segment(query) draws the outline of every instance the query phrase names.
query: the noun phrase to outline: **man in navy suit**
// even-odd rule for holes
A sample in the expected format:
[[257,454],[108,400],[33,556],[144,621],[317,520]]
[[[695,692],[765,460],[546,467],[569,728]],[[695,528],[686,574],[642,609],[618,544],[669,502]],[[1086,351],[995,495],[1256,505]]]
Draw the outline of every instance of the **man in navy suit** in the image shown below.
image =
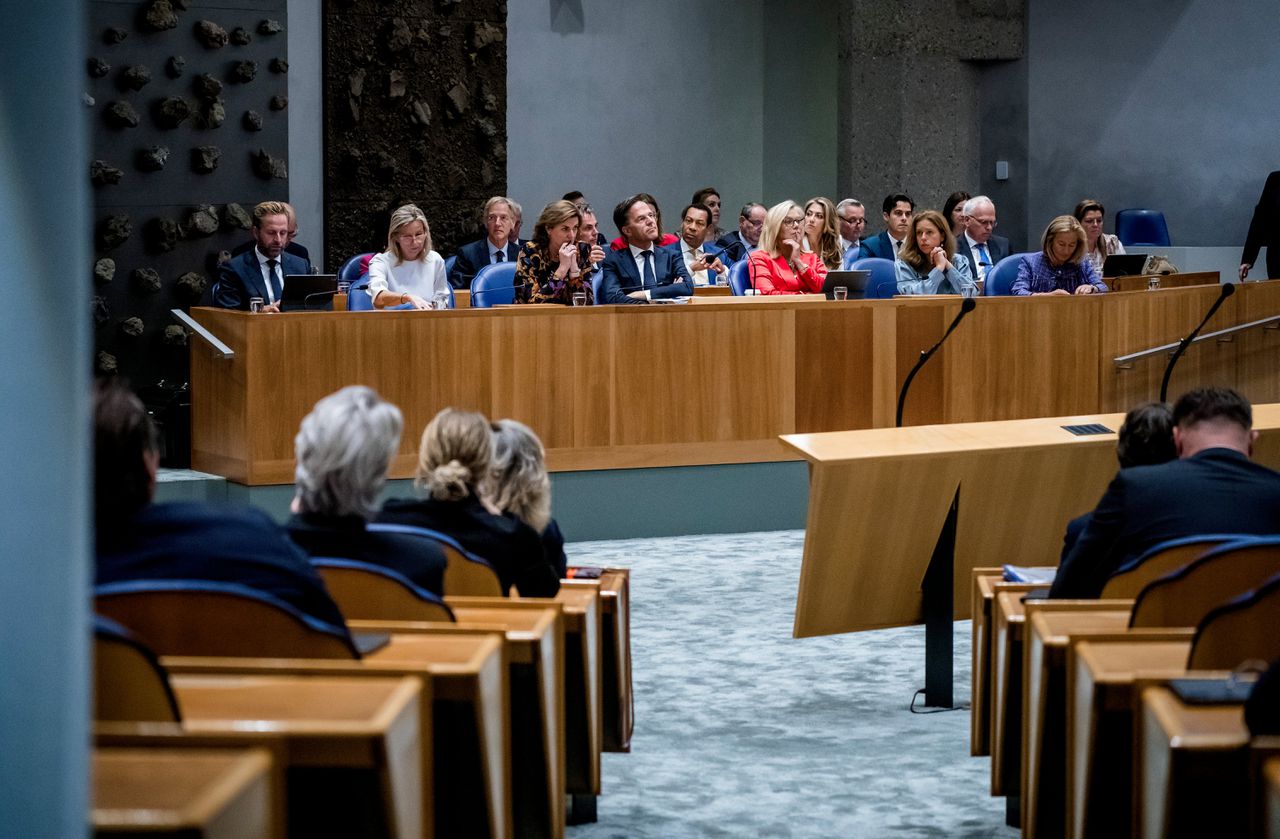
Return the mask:
[[290,226],[289,213],[283,202],[267,201],[257,205],[254,209],[251,231],[255,244],[253,248],[225,262],[219,267],[218,278],[213,290],[213,303],[224,308],[248,310],[250,298],[263,298],[263,312],[279,312],[284,276],[310,273],[311,267],[309,262],[285,252]]
[[[288,241],[285,247],[285,252],[310,262],[308,248],[296,242],[298,228],[295,209],[288,202],[280,202],[289,219]],[[253,238],[233,248],[230,252],[233,257],[238,256],[253,248],[256,242]]]
[[172,580],[234,583],[266,593],[345,633],[345,619],[304,553],[268,515],[254,508],[198,502],[152,503],[159,457],[156,431],[141,401],[120,383],[100,383],[94,394],[95,444],[94,484],[96,533],[96,584],[141,580]]
[[869,240],[863,240],[861,244],[865,257],[875,257],[895,261],[900,247],[907,235],[914,209],[914,202],[907,194],[895,193],[887,196],[882,203],[882,214],[887,229]]
[[842,254],[842,268],[846,270],[857,260],[869,255],[865,251],[863,236],[865,229],[865,206],[855,198],[845,198],[836,207],[836,211],[840,234],[839,246]]
[[511,237],[515,221],[515,213],[512,201],[504,196],[495,196],[487,200],[484,207],[484,223],[487,234],[486,238],[462,246],[457,253],[448,281],[456,289],[469,289],[474,276],[482,267],[503,262],[511,262],[517,259],[522,242]]
[[743,206],[740,212],[738,223],[739,229],[726,234],[716,241],[715,245],[723,250],[732,261],[739,261],[746,258],[749,253],[757,249],[767,211],[762,204],[752,202]]
[[614,222],[628,246],[609,253],[604,261],[598,304],[643,304],[655,299],[666,299],[693,294],[693,285],[680,254],[655,246],[660,236],[655,208],[636,194],[618,204],[613,213]]
[[1114,478],[1073,547],[1059,567],[1049,596],[1056,598],[1097,598],[1110,575],[1161,542],[1176,538],[1211,533],[1280,534],[1280,474],[1249,459],[1258,433],[1252,430],[1252,410],[1246,399],[1228,388],[1203,388],[1184,395],[1173,409],[1173,440],[1179,458],[1164,464],[1123,469]]
[[[709,207],[701,203],[695,203],[687,206],[682,213],[680,240],[662,248],[679,254],[695,286],[709,285],[713,283],[722,284],[727,281],[726,275],[728,270],[718,256],[709,256],[704,249],[707,228],[711,222],[712,215]],[[725,259],[730,260],[726,253]]]
[[957,239],[956,252],[966,257],[975,272],[975,280],[985,281],[987,274],[1000,260],[1010,254],[1009,239],[994,234],[996,223],[996,211],[993,203],[985,194],[968,199],[964,204],[963,211],[967,219],[965,233]]

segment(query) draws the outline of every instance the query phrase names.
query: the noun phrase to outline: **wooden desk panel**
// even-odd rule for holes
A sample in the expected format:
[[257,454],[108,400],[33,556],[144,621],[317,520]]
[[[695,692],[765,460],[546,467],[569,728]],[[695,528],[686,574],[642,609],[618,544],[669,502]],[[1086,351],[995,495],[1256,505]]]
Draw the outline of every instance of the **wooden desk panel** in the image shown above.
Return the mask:
[[[796,455],[776,441],[781,434],[892,426],[898,388],[921,351],[937,341],[960,307],[959,297],[940,297],[834,302],[816,298],[705,297],[698,306],[518,307],[440,312],[307,312],[268,316],[197,307],[192,315],[237,352],[234,360],[216,360],[201,339],[191,339],[193,467],[248,484],[290,483],[293,478],[293,440],[298,424],[318,399],[346,384],[368,384],[404,411],[406,432],[391,470],[392,478],[412,477],[421,427],[448,404],[523,420],[543,436],[553,471],[789,460]],[[909,425],[1118,411],[1156,395],[1163,358],[1139,361],[1132,370],[1115,371],[1112,358],[1178,339],[1198,321],[1218,291],[1212,285],[1074,298],[984,298],[914,383],[905,414]],[[1202,382],[1238,386],[1255,399],[1280,397],[1279,331],[1257,330],[1224,344],[1204,342],[1187,353],[1174,380],[1174,392]],[[1242,284],[1209,325],[1216,329],[1280,312],[1280,282]]]
[[1220,274],[1214,270],[1206,272],[1186,272],[1178,274],[1156,275],[1129,275],[1107,278],[1103,280],[1113,292],[1148,291],[1149,281],[1154,278],[1160,281],[1159,291],[1175,288],[1202,285],[1220,285]]

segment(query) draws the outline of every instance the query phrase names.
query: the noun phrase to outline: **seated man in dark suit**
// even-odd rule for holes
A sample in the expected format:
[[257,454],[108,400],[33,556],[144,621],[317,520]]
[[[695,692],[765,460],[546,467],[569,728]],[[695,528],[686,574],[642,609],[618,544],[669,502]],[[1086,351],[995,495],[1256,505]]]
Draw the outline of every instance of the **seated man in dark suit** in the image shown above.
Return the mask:
[[483,266],[516,260],[523,243],[511,237],[515,221],[515,212],[511,200],[503,196],[494,196],[487,200],[484,206],[484,224],[487,234],[486,238],[462,246],[457,252],[453,267],[448,278],[449,284],[458,289],[469,289],[475,275]]
[[736,262],[746,258],[748,254],[758,248],[767,210],[762,204],[753,202],[742,206],[738,221],[738,230],[727,233],[716,241],[715,245],[725,251],[729,259]]
[[310,263],[284,251],[288,241],[289,215],[282,202],[269,201],[260,203],[254,208],[252,232],[256,246],[239,256],[230,259],[219,266],[218,279],[213,288],[213,302],[217,307],[248,310],[250,298],[262,298],[264,312],[278,312],[285,275],[310,273]]
[[156,431],[141,401],[121,384],[100,384],[95,393],[95,456],[96,584],[143,580],[179,580],[235,583],[270,594],[318,620],[345,631],[345,620],[305,555],[267,514],[253,508],[195,502],[152,503],[159,457]]
[[1049,595],[1056,598],[1097,598],[1109,576],[1130,560],[1168,539],[1211,533],[1280,534],[1280,474],[1249,460],[1257,433],[1253,430],[1250,403],[1232,390],[1206,387],[1184,395],[1173,408],[1174,440],[1179,459],[1160,465],[1135,467],[1118,472],[1073,548],[1059,568]]
[[956,253],[966,256],[974,273],[974,279],[985,281],[988,271],[1010,254],[1009,239],[993,234],[997,223],[994,203],[984,194],[967,199],[962,210],[966,218],[966,229],[964,234],[956,238]]
[[[310,263],[308,248],[296,242],[298,227],[296,213],[292,205],[286,202],[280,202],[281,206],[285,209],[289,222],[285,252],[296,256]],[[252,249],[256,244],[256,240],[252,238],[233,248],[230,252],[233,257],[238,256]]]
[[[583,212],[583,221],[579,228],[578,241],[593,245],[597,245],[603,249],[608,247],[608,240],[595,224],[595,218],[589,202],[581,191],[573,190],[563,195],[562,200],[570,201]],[[589,224],[587,217],[589,213],[593,218]]]
[[[1138,406],[1128,412],[1118,432],[1117,447],[1116,451],[1120,469],[1165,463],[1175,459],[1177,455],[1173,440],[1172,409],[1164,402],[1149,402]],[[1060,562],[1066,559],[1092,516],[1091,511],[1073,519],[1067,526]]]
[[896,261],[899,248],[907,236],[914,210],[914,202],[907,194],[895,193],[887,196],[882,203],[882,215],[887,229],[876,236],[862,241],[863,257],[872,257]]
[[637,194],[617,204],[612,219],[628,245],[624,249],[611,251],[605,259],[597,304],[643,304],[655,299],[664,299],[693,294],[693,285],[680,254],[655,246],[658,235],[657,215],[653,207]]
[[[680,233],[680,240],[663,248],[679,254],[695,286],[703,286],[715,283],[724,284],[728,269],[714,251],[708,253],[705,247],[706,229],[711,222],[711,210],[707,205],[695,203],[687,206],[682,213]],[[731,258],[726,254],[725,261],[732,262]]]
[[443,595],[443,576],[447,559],[436,541],[407,534],[369,532],[366,525],[375,510],[391,459],[399,447],[403,423],[400,410],[366,386],[348,386],[320,400],[302,422],[295,440],[296,463],[293,517],[288,525],[290,537],[312,557],[345,558],[388,567],[437,595]]

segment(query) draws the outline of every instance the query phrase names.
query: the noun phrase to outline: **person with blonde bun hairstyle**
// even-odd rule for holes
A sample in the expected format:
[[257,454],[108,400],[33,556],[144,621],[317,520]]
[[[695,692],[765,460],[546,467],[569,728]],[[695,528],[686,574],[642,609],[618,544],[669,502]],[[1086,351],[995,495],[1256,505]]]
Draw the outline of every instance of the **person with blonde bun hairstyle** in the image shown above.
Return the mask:
[[411,499],[391,499],[385,502],[377,521],[431,529],[457,540],[466,550],[487,561],[496,571],[504,593],[514,586],[522,597],[552,597],[559,589],[559,579],[545,555],[538,532],[513,515],[504,514],[484,497],[480,488],[488,481],[492,463],[493,429],[483,414],[450,408],[441,410],[427,425],[421,439],[415,485],[426,497]]

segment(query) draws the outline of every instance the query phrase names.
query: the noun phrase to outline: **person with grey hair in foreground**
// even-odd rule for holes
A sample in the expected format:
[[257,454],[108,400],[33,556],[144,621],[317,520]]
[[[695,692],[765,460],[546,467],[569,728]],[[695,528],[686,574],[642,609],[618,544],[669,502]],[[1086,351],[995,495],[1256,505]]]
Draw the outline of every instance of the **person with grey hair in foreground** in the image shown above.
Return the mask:
[[382,566],[398,572],[429,592],[444,595],[443,580],[446,558],[438,543],[407,534],[370,532],[366,526],[376,510],[378,496],[384,484],[390,462],[398,448],[403,426],[401,411],[368,387],[348,386],[320,400],[302,422],[295,440],[296,465],[295,478],[296,488],[288,530],[292,539],[312,557],[329,557],[356,560]]
[[507,514],[515,516],[540,534],[545,556],[562,579],[566,576],[567,564],[562,533],[551,513],[551,487],[545,464],[545,450],[538,436],[527,426],[515,420],[503,419],[493,424],[493,457],[490,471],[488,496],[494,505]]

